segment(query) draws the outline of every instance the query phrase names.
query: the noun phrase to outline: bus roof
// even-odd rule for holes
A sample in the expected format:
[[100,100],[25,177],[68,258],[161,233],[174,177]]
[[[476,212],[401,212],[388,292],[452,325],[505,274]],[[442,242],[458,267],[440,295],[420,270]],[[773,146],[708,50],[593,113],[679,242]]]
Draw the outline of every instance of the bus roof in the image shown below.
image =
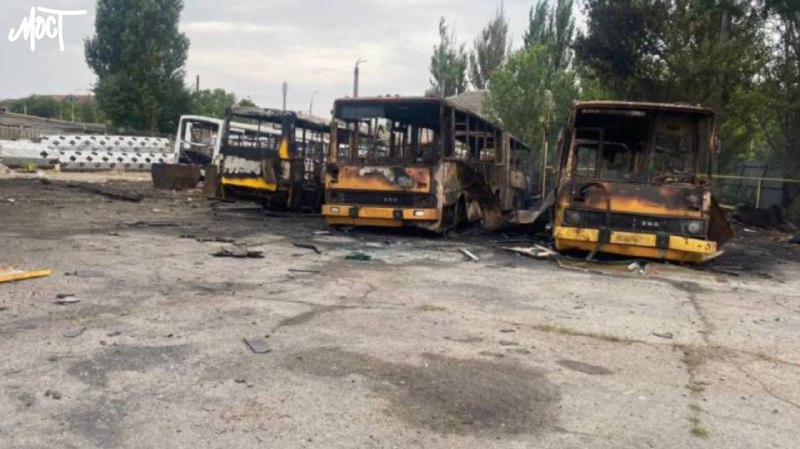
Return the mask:
[[292,111],[284,111],[276,109],[251,107],[233,107],[229,109],[229,115],[244,118],[248,118],[271,123],[281,123],[284,117],[289,117],[295,120],[296,126],[300,128],[311,129],[316,131],[325,132],[330,130],[330,122],[318,117],[310,116],[306,114],[299,114]]
[[[448,107],[470,117],[471,120],[475,120],[480,123],[483,127],[503,130],[502,126],[497,125],[483,115],[480,115],[469,109],[461,106],[448,99],[435,97],[396,96],[396,97],[387,96],[385,97],[375,97],[341,98],[336,100],[334,104],[334,118],[341,120],[348,119],[340,116],[340,106],[351,105],[366,105],[406,107],[418,106],[437,107]],[[520,139],[511,134],[511,139],[516,141],[521,145],[527,147]],[[438,122],[438,117],[434,119]]]
[[704,115],[715,116],[714,110],[705,106],[682,103],[633,102],[625,101],[578,101],[573,104],[573,110],[577,112],[587,109],[631,110],[680,112]]

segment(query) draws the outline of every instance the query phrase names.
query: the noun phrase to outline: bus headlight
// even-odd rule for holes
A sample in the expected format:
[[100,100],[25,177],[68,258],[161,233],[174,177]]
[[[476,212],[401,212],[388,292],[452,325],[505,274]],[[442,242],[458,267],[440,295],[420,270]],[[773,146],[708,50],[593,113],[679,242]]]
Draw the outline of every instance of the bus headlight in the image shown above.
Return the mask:
[[570,226],[577,226],[581,224],[582,220],[582,215],[579,211],[571,210],[567,210],[564,215],[564,223]]
[[331,207],[330,210],[331,213],[336,214],[340,213],[340,211],[341,211],[339,207]]
[[701,221],[688,221],[684,223],[684,228],[687,233],[693,235],[701,235],[705,233],[705,222]]
[[425,215],[425,211],[419,210],[415,210],[414,212],[414,216],[418,218],[424,217]]

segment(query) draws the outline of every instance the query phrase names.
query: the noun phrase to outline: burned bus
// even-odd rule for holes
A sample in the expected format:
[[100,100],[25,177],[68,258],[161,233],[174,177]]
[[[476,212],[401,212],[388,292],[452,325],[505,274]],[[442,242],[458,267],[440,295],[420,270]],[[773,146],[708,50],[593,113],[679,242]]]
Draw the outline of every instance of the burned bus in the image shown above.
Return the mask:
[[325,157],[329,143],[329,123],[322,120],[272,109],[246,108],[237,107],[228,111],[223,139],[219,177],[220,195],[226,199],[255,201],[270,209],[319,210],[323,199],[323,180]]
[[708,108],[684,105],[616,102],[579,102],[574,105],[560,141],[555,200],[554,234],[557,250],[585,250],[591,259],[599,252],[631,257],[697,263],[709,260],[719,255],[721,246],[732,237],[732,230],[712,193],[712,166],[718,143],[715,132],[715,113]]
[[342,99],[335,102],[332,136],[336,136],[330,147],[325,185],[326,197],[323,214],[331,226],[414,227],[442,233],[480,220],[487,229],[496,230],[507,226],[513,218],[514,212],[526,206],[530,195],[530,150],[517,139],[485,119],[444,99],[387,97]]

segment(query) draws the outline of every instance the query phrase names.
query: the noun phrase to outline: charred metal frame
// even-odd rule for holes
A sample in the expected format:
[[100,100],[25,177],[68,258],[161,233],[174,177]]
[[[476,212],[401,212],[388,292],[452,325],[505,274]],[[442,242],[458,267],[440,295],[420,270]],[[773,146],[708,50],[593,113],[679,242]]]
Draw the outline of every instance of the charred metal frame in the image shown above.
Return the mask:
[[267,207],[285,209],[319,210],[323,197],[324,163],[330,138],[328,122],[308,117],[301,117],[295,113],[271,109],[249,108],[232,108],[228,110],[222,142],[219,182],[223,198],[257,201]]
[[[683,262],[703,262],[719,255],[721,246],[732,237],[731,229],[712,194],[712,161],[718,148],[714,111],[704,107],[670,104],[615,102],[580,102],[575,104],[559,144],[554,230],[558,250],[589,250],[591,259],[598,251],[626,256],[662,259]],[[679,134],[691,129],[691,151],[682,153],[684,172],[654,170],[657,148],[666,148]],[[579,146],[596,143],[594,170],[591,175],[581,175],[579,164]],[[628,170],[622,169],[615,175],[608,168],[618,156],[614,148],[627,150],[629,155]],[[594,114],[595,122],[591,128],[580,128],[587,114]],[[586,133],[599,133],[599,139],[581,139]],[[630,141],[618,141],[608,136],[623,136]],[[660,135],[656,128],[662,125],[666,131]]]
[[531,150],[508,133],[485,119],[444,99],[407,97],[342,99],[335,102],[332,134],[338,137],[331,142],[326,179],[326,201],[322,211],[330,225],[401,227],[408,226],[439,232],[480,220],[487,229],[496,230],[508,226],[510,213],[527,205],[530,194]]

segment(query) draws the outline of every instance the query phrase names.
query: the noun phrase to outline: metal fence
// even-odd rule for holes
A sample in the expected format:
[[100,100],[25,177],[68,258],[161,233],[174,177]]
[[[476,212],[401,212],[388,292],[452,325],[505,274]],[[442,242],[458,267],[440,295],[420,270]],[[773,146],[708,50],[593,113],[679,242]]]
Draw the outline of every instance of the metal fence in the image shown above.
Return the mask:
[[752,205],[759,209],[766,209],[774,206],[787,207],[800,192],[800,180],[795,179],[726,175],[714,175],[715,192],[722,203],[733,204],[744,203]]

